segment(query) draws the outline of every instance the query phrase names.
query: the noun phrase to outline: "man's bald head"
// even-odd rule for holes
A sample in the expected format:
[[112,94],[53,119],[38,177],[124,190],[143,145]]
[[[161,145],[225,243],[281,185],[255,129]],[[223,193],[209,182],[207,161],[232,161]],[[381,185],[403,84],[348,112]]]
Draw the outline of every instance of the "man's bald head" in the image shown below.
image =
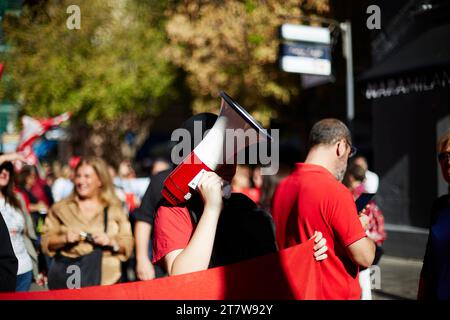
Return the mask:
[[319,145],[329,145],[329,146],[334,144],[342,139],[346,140],[351,146],[352,141],[350,132],[346,125],[340,120],[331,118],[327,118],[320,121],[315,124],[311,130],[309,138],[309,149]]

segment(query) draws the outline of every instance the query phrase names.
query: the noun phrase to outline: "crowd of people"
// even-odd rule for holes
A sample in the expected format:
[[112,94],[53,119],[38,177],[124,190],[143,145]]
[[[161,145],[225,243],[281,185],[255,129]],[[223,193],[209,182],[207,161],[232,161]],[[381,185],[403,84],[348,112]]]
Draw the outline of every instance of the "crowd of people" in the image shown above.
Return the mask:
[[[129,217],[140,204],[140,198],[150,179],[135,179],[134,174],[129,172],[117,176],[112,174],[114,168],[103,160],[95,157],[80,158],[76,157],[71,158],[67,165],[62,166],[57,162],[52,165],[45,164],[34,166],[26,165],[25,159],[18,153],[0,155],[0,211],[10,238],[10,242],[17,261],[16,284],[12,291],[29,291],[33,281],[41,287],[57,288],[52,283],[56,262],[62,258],[75,258],[85,256],[98,247],[109,250],[102,250],[101,272],[102,276],[100,284],[110,284],[126,280],[126,261],[134,255],[134,241]],[[125,171],[123,167],[129,167],[129,161],[123,161],[119,167],[119,173]],[[108,220],[104,222],[102,212],[107,207]],[[19,163],[19,168],[14,165]],[[130,191],[130,186],[135,188]]]
[[[64,166],[57,164],[32,166],[24,165],[25,159],[18,153],[0,155],[0,234],[1,238],[0,291],[29,291],[33,280],[39,286],[56,289],[69,287],[71,273],[65,272],[70,264],[78,266],[83,274],[80,286],[109,285],[127,281],[145,280],[203,270],[263,255],[314,239],[313,253],[324,280],[320,289],[322,299],[371,299],[370,267],[378,263],[383,252],[382,246],[386,238],[383,214],[373,199],[358,213],[354,201],[363,193],[376,193],[379,182],[377,175],[368,170],[367,160],[356,153],[349,130],[340,120],[324,119],[313,126],[310,134],[308,154],[304,162],[291,167],[282,165],[277,175],[261,176],[261,168],[245,165],[225,164],[216,172],[203,173],[196,192],[184,205],[174,206],[165,201],[161,194],[164,182],[175,166],[168,160],[156,159],[148,178],[137,178],[131,162],[123,160],[117,169],[99,157],[74,157]],[[448,261],[448,255],[441,253],[442,240],[436,234],[446,220],[449,204],[448,197],[439,200],[433,212],[433,224],[422,274],[420,297],[448,297],[448,279],[437,278],[445,273],[445,266],[436,269],[435,260]],[[450,136],[439,144],[439,159],[445,179],[450,183]],[[193,128],[193,121],[201,121],[206,126],[213,124],[217,116],[210,114],[201,114],[192,117],[182,125],[187,129]],[[226,200],[222,195],[222,187],[230,183],[233,193]],[[22,164],[20,170],[14,165],[18,163]]]

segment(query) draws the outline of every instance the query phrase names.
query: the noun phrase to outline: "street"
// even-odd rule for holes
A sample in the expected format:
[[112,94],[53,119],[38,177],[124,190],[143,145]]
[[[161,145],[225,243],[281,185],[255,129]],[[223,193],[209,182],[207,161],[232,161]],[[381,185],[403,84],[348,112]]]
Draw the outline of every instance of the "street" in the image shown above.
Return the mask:
[[380,261],[381,283],[381,289],[373,291],[373,300],[416,300],[420,272],[422,267],[422,261],[415,259],[409,259],[390,256],[383,256]]

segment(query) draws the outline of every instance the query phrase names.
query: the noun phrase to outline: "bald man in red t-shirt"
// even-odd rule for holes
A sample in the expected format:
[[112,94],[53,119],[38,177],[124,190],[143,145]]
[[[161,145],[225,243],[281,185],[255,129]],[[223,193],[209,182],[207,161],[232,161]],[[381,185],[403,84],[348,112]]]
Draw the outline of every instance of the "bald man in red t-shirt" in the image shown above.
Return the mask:
[[320,269],[322,299],[360,299],[361,291],[358,279],[359,266],[369,267],[374,259],[375,243],[366,237],[365,229],[368,222],[368,217],[362,213],[359,217],[352,195],[341,182],[346,170],[348,158],[354,153],[354,149],[351,145],[351,136],[349,130],[341,121],[334,119],[324,119],[313,126],[310,135],[310,150],[304,163],[297,164],[296,169],[293,173],[281,182],[275,193],[272,205],[272,213],[276,227],[276,239],[280,249],[289,247],[307,241],[316,230],[321,232],[327,241],[328,251],[328,258],[316,266]]

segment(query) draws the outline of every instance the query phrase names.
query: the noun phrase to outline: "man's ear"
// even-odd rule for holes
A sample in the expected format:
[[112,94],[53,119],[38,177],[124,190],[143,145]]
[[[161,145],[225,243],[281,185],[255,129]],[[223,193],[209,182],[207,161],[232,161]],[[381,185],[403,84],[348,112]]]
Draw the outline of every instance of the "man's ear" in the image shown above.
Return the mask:
[[345,153],[345,147],[346,149],[345,142],[342,140],[340,140],[337,144],[336,150],[336,154],[338,158],[342,157]]

